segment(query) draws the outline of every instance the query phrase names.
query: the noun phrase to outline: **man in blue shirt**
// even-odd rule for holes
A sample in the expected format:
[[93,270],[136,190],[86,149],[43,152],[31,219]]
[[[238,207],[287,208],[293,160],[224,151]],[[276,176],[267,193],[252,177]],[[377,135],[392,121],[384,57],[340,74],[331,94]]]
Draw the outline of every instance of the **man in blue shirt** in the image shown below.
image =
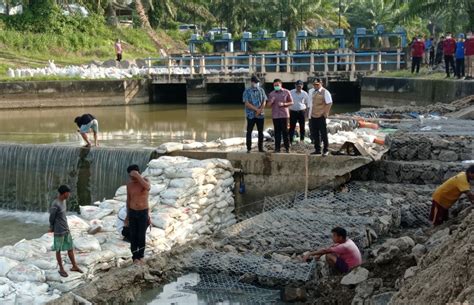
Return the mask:
[[455,61],[455,74],[458,79],[465,76],[465,59],[464,55],[465,51],[464,38],[464,34],[460,34],[458,37],[458,41],[456,42]]
[[425,40],[424,60],[424,63],[427,65],[431,65],[431,59],[430,54],[431,50],[433,47],[433,37],[430,38]]
[[252,144],[252,133],[255,125],[257,126],[258,134],[258,148],[259,152],[264,152],[263,145],[264,112],[265,104],[266,106],[267,97],[264,90],[259,86],[260,80],[255,76],[251,76],[251,87],[246,89],[243,94],[243,102],[245,105],[245,111],[247,120],[247,124],[246,143],[248,154],[251,150]]

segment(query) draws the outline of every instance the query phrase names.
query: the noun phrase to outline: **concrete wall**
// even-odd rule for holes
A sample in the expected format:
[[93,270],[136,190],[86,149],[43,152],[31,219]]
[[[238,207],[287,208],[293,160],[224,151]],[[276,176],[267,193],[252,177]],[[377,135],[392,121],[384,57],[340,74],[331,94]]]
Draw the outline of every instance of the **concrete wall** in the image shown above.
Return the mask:
[[141,104],[148,103],[149,99],[148,80],[88,80],[80,81],[76,80],[64,81],[27,81],[5,82],[0,82],[0,109],[28,108],[51,107],[103,106],[114,105],[122,105]]
[[399,106],[412,104],[416,105],[423,106],[440,102],[443,103],[448,103],[452,101],[469,95],[474,94],[474,82],[470,81],[456,80],[441,80],[421,79],[390,77],[364,77],[362,80],[361,93],[361,106],[372,106],[376,107],[391,106]]
[[[238,193],[239,186],[236,182],[236,202],[237,207],[243,203],[249,203],[263,199],[266,196],[272,196],[279,195],[294,191],[305,191],[305,176],[306,156],[301,154],[274,154],[226,152],[209,152],[187,151],[172,152],[172,156],[184,156],[195,159],[222,158],[230,160],[235,168],[240,169],[245,173],[246,194],[242,195]],[[329,156],[325,157],[317,156],[307,156],[308,160],[308,185],[309,189],[315,189],[316,187],[328,185],[333,186],[346,182],[350,177],[350,172],[372,162],[370,158],[343,156]],[[240,177],[236,174],[236,181]]]

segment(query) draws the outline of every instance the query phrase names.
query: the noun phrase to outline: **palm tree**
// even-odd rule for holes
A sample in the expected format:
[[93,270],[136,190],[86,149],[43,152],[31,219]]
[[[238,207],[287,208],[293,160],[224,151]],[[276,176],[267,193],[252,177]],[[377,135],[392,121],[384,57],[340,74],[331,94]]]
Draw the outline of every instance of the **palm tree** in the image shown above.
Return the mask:
[[428,17],[428,18],[434,15],[443,15],[445,20],[445,25],[448,30],[474,30],[474,0],[413,0],[409,1],[407,17],[420,16],[420,15]]

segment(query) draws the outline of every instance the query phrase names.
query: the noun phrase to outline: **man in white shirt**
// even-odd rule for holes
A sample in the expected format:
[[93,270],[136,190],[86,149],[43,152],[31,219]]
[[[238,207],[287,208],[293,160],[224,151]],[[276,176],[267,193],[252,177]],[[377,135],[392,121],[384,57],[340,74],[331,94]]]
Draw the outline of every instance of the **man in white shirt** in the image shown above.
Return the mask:
[[289,107],[290,113],[290,124],[289,135],[291,144],[293,144],[295,131],[296,127],[296,123],[298,123],[300,130],[300,141],[303,142],[305,135],[305,123],[306,109],[310,103],[310,99],[308,93],[303,90],[304,82],[298,79],[295,84],[295,89],[291,90],[290,92],[294,102],[294,104]]
[[311,135],[314,141],[315,151],[311,154],[321,155],[321,139],[323,143],[323,156],[327,156],[329,153],[329,145],[326,121],[328,117],[333,102],[330,92],[322,86],[321,79],[318,78],[313,81],[313,86],[314,88],[309,91],[309,96],[311,100],[308,111],[308,118],[310,121],[310,129]]

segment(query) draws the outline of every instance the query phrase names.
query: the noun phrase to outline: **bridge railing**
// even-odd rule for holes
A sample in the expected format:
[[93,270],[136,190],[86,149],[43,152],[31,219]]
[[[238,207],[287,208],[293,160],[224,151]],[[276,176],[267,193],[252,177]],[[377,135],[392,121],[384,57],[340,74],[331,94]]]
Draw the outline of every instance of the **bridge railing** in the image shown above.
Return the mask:
[[393,70],[399,70],[406,66],[405,53],[399,49],[388,51],[369,51],[357,52],[350,50],[337,50],[333,52],[315,53],[297,53],[249,54],[222,56],[213,55],[209,56],[198,56],[188,55],[176,57],[177,56],[162,58],[146,58],[151,74],[185,74],[189,75],[200,74],[218,74],[253,73],[257,72],[261,73],[274,72],[308,72],[313,73],[317,72],[324,73],[343,71],[355,73],[359,72]]

